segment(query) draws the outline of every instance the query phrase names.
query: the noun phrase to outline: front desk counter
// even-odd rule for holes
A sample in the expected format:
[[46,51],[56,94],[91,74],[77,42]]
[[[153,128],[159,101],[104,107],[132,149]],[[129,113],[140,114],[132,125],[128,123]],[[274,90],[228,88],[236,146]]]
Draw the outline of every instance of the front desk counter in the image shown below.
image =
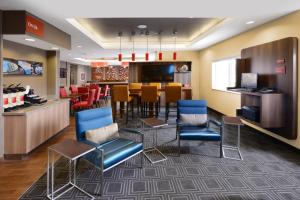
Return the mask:
[[61,131],[69,125],[69,102],[66,98],[66,100],[50,100],[46,103],[42,105],[34,106],[10,112],[3,113],[4,123],[4,157],[7,159],[21,159],[25,155],[26,155],[53,136]]

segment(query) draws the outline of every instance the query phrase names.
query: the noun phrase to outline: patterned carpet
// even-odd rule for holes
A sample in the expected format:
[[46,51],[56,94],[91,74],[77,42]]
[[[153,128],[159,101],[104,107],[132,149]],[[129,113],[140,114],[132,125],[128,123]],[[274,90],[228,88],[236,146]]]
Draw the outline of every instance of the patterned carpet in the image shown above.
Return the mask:
[[[104,195],[101,197],[98,196],[100,188],[100,179],[98,170],[84,161],[80,161],[77,181],[80,186],[89,192],[96,195],[96,199],[111,200],[131,199],[135,200],[139,199],[144,200],[189,200],[196,199],[211,200],[216,199],[220,200],[259,199],[263,200],[272,199],[300,199],[300,156],[299,151],[265,135],[259,133],[248,127],[243,127],[241,134],[241,152],[245,161],[238,161],[222,158],[218,158],[218,147],[216,143],[206,142],[182,142],[182,157],[176,157],[176,142],[172,142],[162,146],[161,150],[168,156],[168,160],[152,165],[145,158],[143,169],[138,168],[139,158],[133,159],[105,173],[104,190]],[[46,175],[44,175],[24,193],[20,199],[46,199]],[[57,163],[56,178],[56,182],[60,184],[66,181],[68,166],[66,160],[60,159]],[[164,143],[175,138],[175,129],[173,124],[169,128],[160,130],[159,135],[159,143]],[[70,191],[61,197],[61,199],[90,199],[75,188]],[[226,145],[233,143],[236,137],[236,129],[233,127],[226,127],[224,136]],[[151,132],[146,133],[145,143],[149,145],[152,141]],[[136,126],[135,121],[131,121],[130,126]],[[233,151],[225,153],[235,156]],[[170,124],[174,123],[174,119],[172,119]],[[212,117],[219,117],[214,114]]]

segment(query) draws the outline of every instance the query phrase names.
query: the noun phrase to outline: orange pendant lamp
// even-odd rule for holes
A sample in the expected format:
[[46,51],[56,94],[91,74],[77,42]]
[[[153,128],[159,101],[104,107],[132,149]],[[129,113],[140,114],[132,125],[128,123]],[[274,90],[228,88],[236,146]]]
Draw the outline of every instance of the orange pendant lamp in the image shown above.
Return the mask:
[[173,60],[176,60],[177,59],[176,46],[176,37],[177,31],[175,30],[173,31],[174,43],[174,49],[173,56]]

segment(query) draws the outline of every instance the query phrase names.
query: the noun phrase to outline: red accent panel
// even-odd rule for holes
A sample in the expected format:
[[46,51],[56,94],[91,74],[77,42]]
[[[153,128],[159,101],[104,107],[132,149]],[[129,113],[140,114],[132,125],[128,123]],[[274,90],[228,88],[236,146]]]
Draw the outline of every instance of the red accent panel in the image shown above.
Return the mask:
[[16,97],[12,97],[12,101],[11,99],[12,103],[16,103]]
[[44,36],[44,23],[36,18],[30,15],[26,15],[26,32],[33,34],[37,36],[42,37]]
[[6,105],[8,104],[8,98],[4,98],[3,100],[3,104]]

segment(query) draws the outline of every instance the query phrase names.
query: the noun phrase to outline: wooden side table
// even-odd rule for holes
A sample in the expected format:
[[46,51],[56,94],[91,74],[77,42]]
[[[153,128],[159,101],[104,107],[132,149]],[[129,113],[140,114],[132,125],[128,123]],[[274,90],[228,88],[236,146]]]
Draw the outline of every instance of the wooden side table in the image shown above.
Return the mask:
[[[157,139],[158,129],[160,128],[168,125],[165,121],[155,118],[143,118],[145,119],[141,119],[143,130],[145,130],[145,125],[151,128],[151,129],[155,129],[155,133],[153,133],[153,146],[149,148],[144,149],[144,152],[143,152],[145,156],[152,164],[166,160],[167,160],[167,158],[157,147]],[[164,158],[157,160],[155,160],[155,161],[150,158],[149,152],[156,152]]]
[[[95,147],[93,147],[84,143],[78,142],[74,140],[68,139],[48,147],[48,155],[47,178],[47,197],[52,200],[56,199],[60,197],[64,194],[69,191],[73,188],[75,188],[79,190],[88,196],[92,198],[90,199],[95,199],[92,195],[87,192],[76,185],[76,165],[77,159],[95,150]],[[54,189],[54,169],[55,165],[54,164],[55,160],[54,159],[54,155],[55,153],[60,155],[68,159],[69,161],[69,180],[66,184],[55,190]],[[50,175],[51,177],[51,189],[50,186]],[[73,173],[73,180],[72,177],[72,171]],[[67,186],[71,186],[72,187],[67,187]],[[73,164],[73,168],[72,170],[72,166]],[[69,188],[67,189],[64,188]]]
[[[234,117],[224,116],[222,121],[223,125],[232,125],[237,126],[238,130],[237,141],[237,146],[233,146],[225,145],[222,146],[223,156],[225,158],[237,160],[243,160],[243,158],[240,151],[240,127],[244,125],[240,119],[239,117]],[[225,155],[225,149],[236,151],[238,152],[239,158],[239,159],[237,158],[229,157]],[[224,134],[224,129],[223,127],[223,133],[221,134]],[[222,138],[224,138],[223,136]],[[223,141],[222,142],[223,144]]]

